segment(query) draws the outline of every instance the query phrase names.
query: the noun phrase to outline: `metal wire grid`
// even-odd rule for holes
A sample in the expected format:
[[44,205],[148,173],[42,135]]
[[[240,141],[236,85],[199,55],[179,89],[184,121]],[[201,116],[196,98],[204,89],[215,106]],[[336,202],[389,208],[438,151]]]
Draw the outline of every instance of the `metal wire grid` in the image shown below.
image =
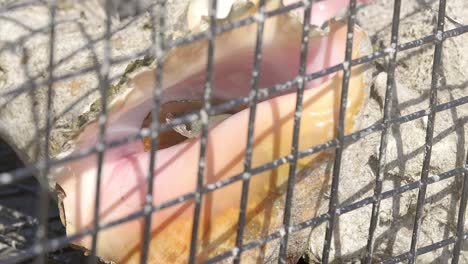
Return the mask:
[[[460,25],[455,29],[444,31],[444,24],[446,0],[439,0],[437,33],[410,42],[398,44],[399,19],[401,0],[395,0],[392,24],[392,35],[389,49],[381,50],[367,56],[351,60],[352,34],[347,38],[345,62],[311,74],[305,74],[305,61],[307,49],[309,25],[304,25],[301,52],[301,66],[295,79],[259,91],[258,82],[262,50],[262,36],[264,20],[299,7],[310,7],[312,1],[303,1],[272,11],[264,12],[264,0],[260,2],[259,15],[226,25],[215,25],[216,1],[210,1],[210,27],[207,31],[170,42],[164,40],[165,12],[165,1],[159,1],[159,26],[156,31],[156,14],[151,13],[154,47],[134,56],[139,57],[149,52],[162,59],[166,50],[205,38],[209,40],[209,46],[203,107],[200,112],[178,118],[167,124],[159,124],[156,117],[159,113],[162,77],[158,70],[153,96],[154,104],[152,111],[153,121],[150,128],[130,137],[104,144],[105,127],[107,114],[104,106],[98,118],[100,127],[99,144],[92,148],[60,160],[47,158],[31,166],[0,174],[0,185],[5,186],[25,178],[31,173],[39,175],[39,179],[45,183],[48,170],[54,166],[98,152],[99,160],[96,194],[99,190],[102,159],[106,150],[151,135],[151,160],[149,171],[154,171],[154,153],[158,140],[158,133],[201,118],[203,124],[197,190],[173,200],[157,205],[152,204],[152,189],[153,173],[149,173],[147,202],[144,210],[113,222],[100,224],[95,219],[94,228],[81,231],[71,236],[47,239],[47,221],[48,203],[46,190],[40,192],[39,206],[40,213],[35,245],[20,255],[9,258],[3,263],[14,263],[34,257],[37,263],[44,262],[43,254],[63,247],[73,240],[89,235],[93,236],[90,262],[95,263],[96,243],[99,231],[141,217],[145,218],[145,232],[141,263],[147,263],[151,219],[150,215],[157,211],[191,199],[196,201],[189,263],[195,263],[196,242],[202,195],[238,181],[243,181],[242,195],[236,247],[229,251],[209,259],[205,263],[213,263],[232,257],[239,263],[242,252],[258,247],[276,239],[282,239],[278,262],[285,263],[288,235],[303,229],[327,222],[323,253],[323,262],[328,263],[331,238],[336,218],[359,208],[372,204],[372,214],[367,246],[366,263],[372,263],[375,234],[380,202],[411,190],[418,189],[418,199],[410,249],[407,253],[388,259],[382,263],[414,262],[417,256],[454,243],[452,263],[458,263],[462,243],[468,236],[464,231],[464,223],[468,194],[468,157],[464,166],[433,176],[429,176],[429,166],[433,141],[434,120],[437,112],[457,107],[468,103],[468,95],[443,104],[437,104],[437,86],[443,41],[468,32],[468,25]],[[216,34],[257,22],[257,41],[252,79],[252,94],[215,106],[211,105],[214,41]],[[246,103],[251,106],[244,173],[203,187],[203,177],[208,117]],[[256,102],[272,94],[296,88],[297,93],[293,144],[291,148],[291,154],[255,168],[251,166],[253,126]],[[338,138],[300,152],[297,147],[300,115],[302,108],[302,94],[305,82],[342,70],[344,74],[338,131]],[[245,221],[245,212],[250,178],[262,172],[286,163],[291,163],[283,227],[267,236],[244,244],[242,238]],[[344,116],[350,68],[385,56],[389,57],[387,86],[384,107],[384,117],[382,122],[350,134],[344,135]],[[301,158],[332,147],[336,148],[330,203],[328,212],[298,224],[290,225],[290,206],[293,194],[295,163]],[[390,113],[397,53],[429,43],[435,44],[430,97],[430,108],[399,117],[392,117]],[[394,125],[402,124],[426,116],[428,117],[424,160],[421,173],[421,179],[382,193],[382,176],[386,165],[385,155],[389,129]],[[337,203],[337,195],[343,144],[355,141],[372,133],[382,131],[379,153],[379,164],[374,195],[343,207]],[[427,186],[458,175],[464,175],[456,235],[425,247],[417,248],[419,223]],[[49,70],[47,112],[45,135],[49,137],[53,117],[51,113],[52,103],[51,91],[53,83],[84,72],[97,71],[100,78],[101,104],[106,105],[106,88],[113,80],[108,77],[110,65],[130,58],[111,59],[111,46],[110,12],[112,1],[106,0],[106,32],[104,38],[106,42],[104,62],[72,75],[54,76],[54,69],[58,63],[54,64],[55,20],[56,2],[51,0]],[[348,33],[352,33],[356,10],[356,0],[351,0]],[[5,12],[36,2],[31,1],[1,7],[0,12]],[[29,89],[25,86],[3,96],[22,93]],[[48,158],[48,140],[42,149]],[[311,14],[308,10],[304,15],[304,21],[308,21]],[[100,201],[96,199],[95,216],[98,212]]]

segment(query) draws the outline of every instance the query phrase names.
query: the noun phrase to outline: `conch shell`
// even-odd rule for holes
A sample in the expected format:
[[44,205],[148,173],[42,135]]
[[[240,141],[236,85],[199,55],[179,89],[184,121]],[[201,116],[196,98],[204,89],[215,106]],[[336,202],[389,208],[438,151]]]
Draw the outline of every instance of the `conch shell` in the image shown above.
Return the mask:
[[[106,150],[102,166],[99,217],[99,224],[111,222],[144,209],[145,201],[150,198],[155,206],[195,191],[199,160],[200,138],[195,136],[155,152],[154,195],[147,196],[147,182],[150,154],[145,150],[144,142],[140,140]],[[217,35],[215,43],[213,87],[213,100],[222,102],[249,94],[254,55],[257,24],[251,24]],[[197,250],[197,261],[202,261],[234,248],[242,184],[239,181],[203,195]],[[302,37],[302,24],[293,13],[286,13],[265,19],[263,53],[259,83],[261,88],[270,87],[295,78],[299,71],[299,54]],[[289,154],[291,150],[296,94],[291,92],[268,97],[257,105],[252,162],[254,168]],[[69,235],[87,228],[92,228],[97,170],[97,156],[95,154],[66,164],[53,177],[61,194],[62,220]],[[337,123],[343,73],[339,72],[306,83],[301,121],[299,151],[333,139]],[[208,185],[242,173],[246,146],[249,111],[245,109],[228,116],[209,129],[206,151],[204,183]],[[200,101],[203,95],[204,80],[208,46],[207,40],[201,40],[177,47],[169,51],[163,62],[162,100],[163,106],[172,102]],[[195,201],[191,199],[156,212],[152,215],[151,238],[149,249],[149,263],[180,263],[188,260]],[[130,77],[126,91],[111,102],[106,132],[108,142],[138,133],[152,108],[152,91],[155,86],[155,66],[149,66]],[[260,212],[279,198],[285,191],[279,187],[287,181],[289,163],[251,177],[244,242],[263,236],[258,227],[268,221],[270,232],[282,226],[282,211],[273,209],[272,214],[266,217]],[[124,263],[140,263],[145,219],[140,218],[99,231],[96,254],[104,259]],[[330,20],[328,34],[321,36],[311,34],[306,72],[311,73],[344,62],[347,22]],[[356,118],[367,97],[369,84],[369,71],[362,65],[351,68],[345,132],[349,133],[356,126]],[[227,1],[229,8],[221,7],[219,24],[255,15],[258,9],[257,1]],[[97,144],[98,123],[88,124],[78,137],[72,154]],[[365,33],[356,26],[354,30],[353,59],[367,54],[371,44]],[[191,5],[188,19],[194,31],[201,29],[203,22],[192,11],[201,7]],[[87,236],[72,243],[86,249],[91,249],[91,237]],[[281,7],[283,2],[266,0],[265,10],[269,11]],[[309,166],[320,153],[299,160],[299,166]],[[244,252],[243,259],[253,261],[256,257]],[[193,26],[194,21],[199,21],[199,26]]]

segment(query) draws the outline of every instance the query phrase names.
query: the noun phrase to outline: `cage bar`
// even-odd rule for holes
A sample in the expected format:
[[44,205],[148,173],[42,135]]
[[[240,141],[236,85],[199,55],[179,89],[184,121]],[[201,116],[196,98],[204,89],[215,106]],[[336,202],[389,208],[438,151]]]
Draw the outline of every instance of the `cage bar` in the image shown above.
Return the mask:
[[152,8],[150,13],[151,21],[151,32],[154,49],[154,53],[156,58],[157,70],[155,74],[155,86],[153,90],[153,106],[151,110],[151,129],[150,136],[151,140],[150,151],[150,158],[148,172],[148,187],[144,209],[145,213],[144,222],[144,236],[142,246],[141,264],[146,264],[148,261],[149,248],[151,235],[151,228],[153,208],[153,197],[155,194],[153,189],[153,185],[155,174],[155,168],[156,160],[155,155],[159,139],[159,129],[160,125],[159,118],[160,111],[162,90],[163,66],[162,59],[164,55],[164,45],[165,37],[164,39],[165,19],[165,1],[160,1],[158,6],[160,11],[159,14],[159,23],[156,31],[156,18]]
[[309,21],[310,21],[313,2],[309,0],[310,1],[304,2],[304,6],[305,10],[303,18],[304,24],[303,22],[300,56],[300,61],[299,72],[296,96],[296,102],[294,116],[293,134],[291,150],[291,155],[292,159],[290,162],[289,173],[287,183],[287,189],[285,203],[282,234],[279,252],[279,258],[278,263],[287,263],[287,249],[290,230],[292,200],[294,193],[294,188],[296,181],[295,177],[297,168],[297,162],[299,155],[299,141],[300,123],[303,105],[303,96],[305,85],[304,76],[306,73],[308,49],[310,26]]
[[384,104],[383,123],[384,127],[381,134],[378,162],[379,164],[376,175],[374,191],[374,199],[371,216],[367,246],[366,247],[366,263],[371,264],[373,259],[375,233],[379,219],[380,202],[382,194],[382,183],[386,167],[386,155],[388,140],[388,133],[390,133],[391,125],[389,122],[391,115],[393,92],[395,88],[395,73],[397,53],[398,37],[400,17],[401,1],[399,0],[394,0],[394,6],[392,24],[392,28],[390,48],[394,51],[389,53],[389,58],[387,74],[387,80]]
[[[55,26],[56,12],[56,2],[52,0],[50,4],[50,29],[49,58],[47,88],[47,97],[45,133],[44,136],[45,139],[42,147],[44,161],[39,168],[39,175],[38,179],[41,185],[44,187],[48,186],[47,179],[47,175],[50,169],[49,160],[49,142],[53,117],[52,107],[53,105],[53,96],[52,92],[54,83],[53,79],[55,68],[54,62],[55,58],[55,48],[56,30]],[[38,251],[38,255],[34,261],[34,263],[40,264],[44,263],[45,253],[42,245],[48,238],[48,229],[47,222],[49,207],[47,189],[45,187],[39,191],[39,197],[38,206],[39,210],[38,217],[38,227],[36,231],[36,240],[34,248]],[[38,132],[37,134],[38,138],[40,135]]]
[[206,70],[205,83],[203,101],[203,107],[200,111],[200,119],[202,122],[200,145],[200,153],[197,180],[197,189],[194,197],[195,201],[195,206],[190,248],[189,263],[195,263],[196,259],[196,251],[201,210],[203,198],[202,199],[203,194],[202,189],[203,189],[205,168],[206,150],[208,135],[208,124],[209,112],[211,108],[211,100],[213,79],[214,63],[214,56],[216,32],[216,28],[217,0],[210,0],[209,3],[208,13],[210,21],[209,25],[210,29],[207,33],[208,45],[207,63]]
[[420,221],[422,214],[427,186],[427,180],[429,173],[429,169],[433,142],[434,126],[436,113],[435,109],[437,105],[437,93],[441,62],[443,38],[442,37],[442,33],[444,29],[444,25],[446,2],[445,0],[439,0],[439,7],[437,25],[437,29],[433,62],[432,76],[430,94],[429,112],[426,131],[425,148],[425,153],[420,180],[421,184],[419,189],[413,231],[410,248],[410,257],[408,263],[411,264],[415,263],[417,255],[416,254],[419,231]]
[[464,234],[464,227],[468,196],[468,150],[466,154],[465,170],[462,183],[462,193],[459,208],[457,223],[456,241],[454,246],[453,253],[452,264],[456,264],[459,263],[460,251],[466,237]]
[[99,213],[101,200],[100,197],[102,171],[102,167],[104,160],[104,156],[106,148],[106,128],[108,111],[107,113],[107,87],[109,86],[109,82],[108,78],[110,69],[110,64],[109,60],[111,56],[111,25],[112,21],[111,18],[112,2],[109,0],[105,0],[106,19],[105,20],[105,35],[103,64],[102,62],[101,67],[97,73],[99,80],[100,93],[101,97],[101,107],[98,119],[99,131],[97,146],[96,145],[98,169],[97,170],[94,211],[93,225],[97,232],[92,232],[92,242],[91,253],[89,259],[89,264],[96,264],[97,260],[96,255],[97,245],[99,230]]
[[327,224],[323,249],[322,260],[324,263],[328,263],[332,237],[333,232],[336,219],[339,215],[337,212],[338,202],[338,190],[342,156],[344,147],[344,137],[345,119],[348,93],[350,73],[350,63],[352,56],[353,36],[356,12],[356,0],[351,0],[349,6],[350,13],[348,21],[347,38],[346,42],[345,61],[343,64],[343,69],[344,75],[342,83],[342,89],[340,103],[339,121],[336,136],[338,143],[335,150],[335,155],[333,167],[331,190],[331,196],[329,200],[329,212],[330,218]]
[[246,223],[246,216],[248,197],[250,182],[250,171],[252,166],[253,144],[254,138],[253,138],[255,118],[256,118],[257,101],[259,89],[260,71],[260,67],[262,60],[262,52],[265,15],[265,0],[260,0],[259,5],[259,10],[257,16],[257,22],[256,43],[254,55],[254,63],[252,71],[251,90],[251,100],[249,104],[249,115],[247,137],[244,166],[244,173],[242,185],[240,205],[235,249],[238,249],[234,257],[234,264],[239,264],[241,260],[242,249],[244,230]]

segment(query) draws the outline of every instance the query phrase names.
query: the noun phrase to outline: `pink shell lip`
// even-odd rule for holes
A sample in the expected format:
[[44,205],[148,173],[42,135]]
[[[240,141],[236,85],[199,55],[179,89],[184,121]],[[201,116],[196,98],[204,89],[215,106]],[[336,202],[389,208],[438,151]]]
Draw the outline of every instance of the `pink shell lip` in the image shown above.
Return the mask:
[[[316,2],[312,4],[312,9],[311,13],[310,24],[320,27],[325,23],[331,18],[337,16],[341,12],[345,10],[349,6],[350,0],[326,0],[322,1]],[[303,18],[304,9],[302,8],[291,11],[301,19]],[[284,5],[288,5],[296,3],[302,0],[282,0]],[[357,0],[358,3],[366,4],[371,2],[375,0]]]

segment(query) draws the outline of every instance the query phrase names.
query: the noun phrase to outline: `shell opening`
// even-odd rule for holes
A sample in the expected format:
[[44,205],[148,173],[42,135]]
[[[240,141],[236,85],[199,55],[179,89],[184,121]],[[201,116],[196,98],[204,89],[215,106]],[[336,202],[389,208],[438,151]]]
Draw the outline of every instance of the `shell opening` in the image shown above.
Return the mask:
[[[198,120],[190,123],[177,126],[170,130],[166,131],[161,131],[159,134],[157,149],[160,150],[179,144],[185,140],[199,136],[200,135],[202,123]],[[203,102],[200,100],[183,100],[181,101],[177,101],[169,102],[161,106],[158,119],[160,124],[165,124],[176,118],[177,118],[200,111],[203,106]],[[241,106],[219,115],[209,117],[208,124],[210,128],[226,119],[245,108],[245,106]],[[147,115],[142,124],[141,128],[150,128],[152,120],[152,115],[150,111]],[[142,137],[145,153],[151,150],[151,137]]]

